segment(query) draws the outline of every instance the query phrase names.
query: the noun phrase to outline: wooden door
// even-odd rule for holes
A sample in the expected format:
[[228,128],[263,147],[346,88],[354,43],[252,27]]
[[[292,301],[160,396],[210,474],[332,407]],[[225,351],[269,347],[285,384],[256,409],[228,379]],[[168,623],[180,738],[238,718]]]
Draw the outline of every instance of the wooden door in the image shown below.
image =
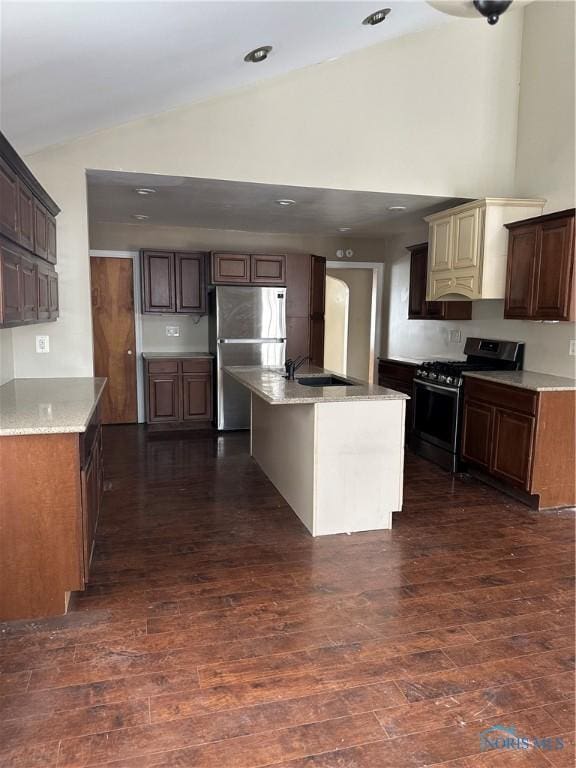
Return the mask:
[[48,245],[47,236],[47,220],[48,214],[43,205],[36,200],[34,200],[34,231],[35,253],[42,258],[47,258],[47,249]]
[[143,295],[142,296],[142,313],[176,313],[176,284],[174,270],[175,258],[173,253],[160,251],[143,251],[141,261]]
[[462,448],[462,456],[467,460],[489,469],[490,464],[493,426],[493,408],[485,404],[469,400],[464,401]]
[[527,318],[531,316],[532,308],[534,277],[539,237],[538,227],[532,225],[514,229],[509,232],[507,267],[507,275],[504,318]]
[[21,300],[21,319],[25,322],[32,322],[38,320],[38,295],[37,272],[36,266],[33,260],[25,257],[21,255],[21,289],[22,293]]
[[574,251],[574,216],[541,223],[540,228],[540,239],[534,281],[533,307],[532,316],[537,319],[566,320],[571,319],[571,300],[573,291]]
[[91,273],[93,337],[94,345],[94,375],[107,377],[108,383],[102,398],[102,423],[108,424],[137,422],[137,401],[133,277],[133,260],[126,258],[114,258],[94,257],[90,259]]
[[9,166],[0,159],[0,233],[18,241],[19,228],[18,227],[18,181],[16,175]]
[[212,253],[212,282],[215,284],[250,284],[250,256],[247,254],[233,253]]
[[32,251],[34,250],[34,199],[32,194],[24,184],[18,183],[18,207],[19,229],[19,241],[22,246]]
[[183,421],[210,421],[212,417],[212,395],[211,378],[210,374],[202,373],[195,374],[185,374],[182,378]]
[[0,288],[2,292],[0,305],[1,311],[0,321],[3,326],[9,326],[19,324],[22,318],[21,260],[20,255],[3,244],[0,255],[2,275],[1,275]]
[[175,253],[176,288],[176,311],[180,313],[201,314],[206,314],[206,254],[202,252],[195,253]]
[[448,216],[430,224],[430,247],[429,254],[431,271],[444,271],[451,268],[452,258],[452,216]]
[[310,317],[310,332],[309,330],[311,364],[323,367],[324,361],[325,310],[326,266],[326,258],[313,255],[311,259]]
[[148,410],[147,419],[149,423],[168,422],[176,422],[181,420],[180,376],[177,374],[157,373],[148,375],[148,398],[147,396]]
[[495,408],[492,462],[490,467],[491,473],[517,485],[526,490],[529,490],[535,425],[535,417],[502,409]]
[[410,264],[409,298],[408,303],[408,319],[423,319],[427,308],[425,299],[426,295],[427,267],[427,245],[411,249]]
[[286,255],[275,255],[253,254],[251,257],[251,282],[255,284],[264,285],[285,285],[286,281]]

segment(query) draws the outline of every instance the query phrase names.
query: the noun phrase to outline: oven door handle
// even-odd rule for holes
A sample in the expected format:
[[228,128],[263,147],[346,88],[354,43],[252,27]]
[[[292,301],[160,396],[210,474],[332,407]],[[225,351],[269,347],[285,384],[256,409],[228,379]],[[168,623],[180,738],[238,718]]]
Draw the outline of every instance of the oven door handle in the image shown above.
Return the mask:
[[439,384],[433,384],[419,380],[415,380],[414,384],[422,387],[430,391],[441,390],[446,391],[454,395],[458,395],[458,389],[452,387],[446,386]]

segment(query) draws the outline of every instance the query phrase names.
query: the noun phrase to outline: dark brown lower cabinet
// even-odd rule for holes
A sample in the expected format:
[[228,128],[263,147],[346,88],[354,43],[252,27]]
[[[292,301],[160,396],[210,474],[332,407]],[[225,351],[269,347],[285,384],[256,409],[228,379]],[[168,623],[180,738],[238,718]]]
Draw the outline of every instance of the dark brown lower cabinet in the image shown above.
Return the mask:
[[392,359],[379,359],[378,368],[378,384],[380,386],[399,391],[409,396],[411,399],[406,402],[405,434],[408,438],[412,430],[413,412],[412,400],[413,392],[413,381],[417,366],[415,363],[409,363]]
[[195,422],[211,422],[213,413],[212,358],[207,357],[175,359],[147,358],[145,362],[145,372],[147,379],[147,422],[151,424],[181,424]]
[[539,508],[570,506],[576,504],[576,484],[575,480],[576,450],[574,428],[576,413],[576,391],[534,391],[468,378],[465,385],[461,454],[465,461],[507,486],[526,495],[526,499]]
[[88,583],[90,566],[93,554],[96,530],[100,511],[103,488],[102,432],[99,422],[91,446],[88,450],[88,455],[85,466],[81,469],[81,484],[83,527],[83,548],[84,580]]

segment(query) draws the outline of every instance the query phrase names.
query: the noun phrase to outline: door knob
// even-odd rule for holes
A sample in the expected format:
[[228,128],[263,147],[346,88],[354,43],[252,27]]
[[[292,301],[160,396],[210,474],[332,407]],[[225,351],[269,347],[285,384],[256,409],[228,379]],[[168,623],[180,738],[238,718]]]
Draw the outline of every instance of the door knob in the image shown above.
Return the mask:
[[132,350],[128,350],[127,353],[128,355],[132,355],[133,354]]

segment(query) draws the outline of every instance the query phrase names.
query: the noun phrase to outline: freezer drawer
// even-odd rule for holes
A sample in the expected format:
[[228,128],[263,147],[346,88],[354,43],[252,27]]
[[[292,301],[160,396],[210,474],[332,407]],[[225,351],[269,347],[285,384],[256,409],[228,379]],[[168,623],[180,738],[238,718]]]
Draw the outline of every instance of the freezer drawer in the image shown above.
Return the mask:
[[283,368],[285,356],[285,340],[239,340],[219,339],[217,347],[217,425],[220,430],[250,429],[250,392],[229,375],[224,372],[223,367],[237,365],[271,367]]

